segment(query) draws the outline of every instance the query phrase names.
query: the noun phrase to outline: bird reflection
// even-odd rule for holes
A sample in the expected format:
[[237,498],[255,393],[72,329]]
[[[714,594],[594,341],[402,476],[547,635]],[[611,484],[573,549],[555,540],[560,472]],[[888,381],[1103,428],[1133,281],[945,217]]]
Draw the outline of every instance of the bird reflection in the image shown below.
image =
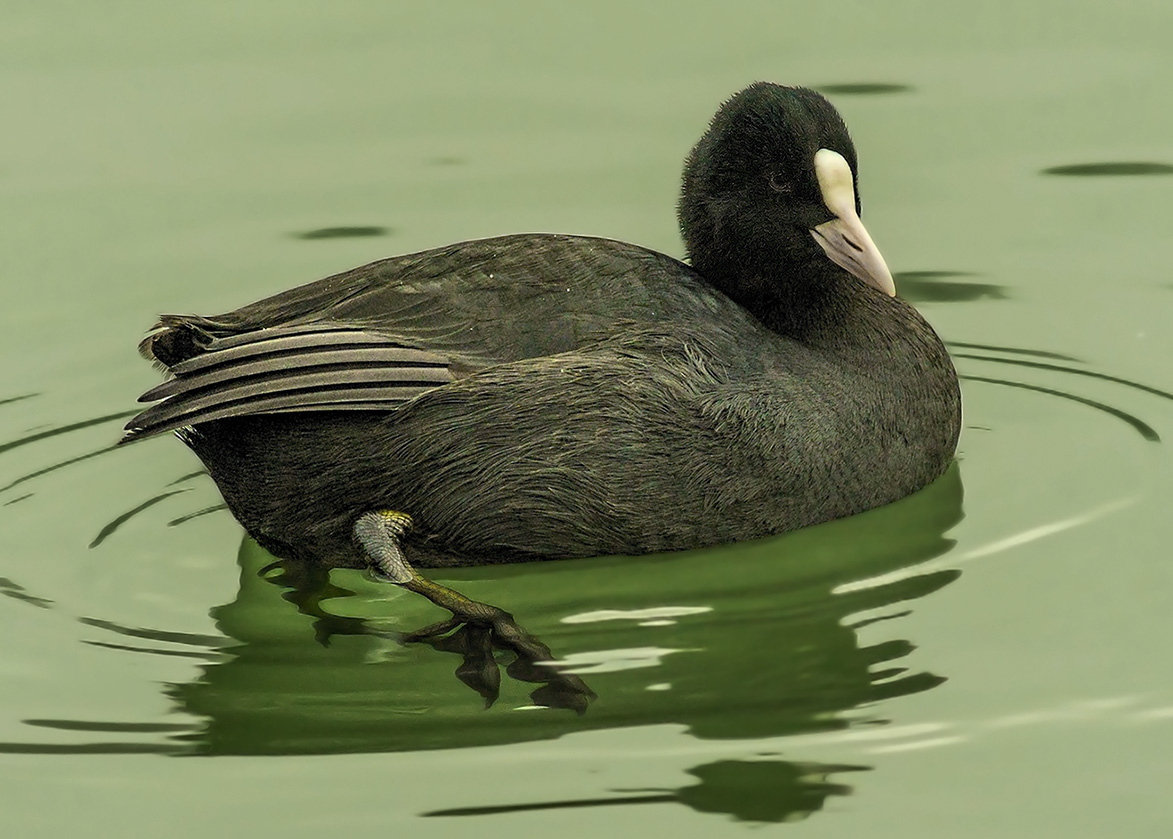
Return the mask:
[[[239,642],[202,667],[200,677],[167,691],[183,710],[206,721],[186,738],[195,751],[208,754],[346,753],[482,745],[550,738],[585,729],[673,722],[685,724],[701,738],[766,737],[844,727],[834,714],[869,702],[930,689],[944,679],[900,665],[913,646],[902,640],[862,646],[851,616],[926,595],[953,580],[959,572],[948,570],[836,595],[831,591],[845,581],[877,575],[941,555],[953,544],[944,534],[961,518],[962,486],[956,466],[927,490],[881,510],[781,537],[726,549],[640,558],[601,558],[448,572],[479,599],[502,604],[520,616],[516,627],[527,643],[508,645],[472,626],[422,641],[412,633],[438,611],[351,571],[322,572],[280,563],[249,541],[240,550],[240,595],[212,612],[220,631]],[[584,620],[604,606],[619,610],[651,604],[705,604],[677,621]],[[480,701],[471,706],[455,686],[471,687]],[[662,653],[641,658],[631,653],[648,649]]]
[[[193,679],[165,687],[176,712],[194,721],[152,743],[54,744],[54,752],[120,749],[181,755],[361,753],[472,747],[550,739],[574,732],[663,724],[683,725],[696,738],[729,742],[846,729],[845,710],[933,688],[945,679],[910,665],[911,642],[872,628],[878,620],[896,628],[907,604],[950,583],[960,572],[945,569],[871,586],[843,584],[882,576],[945,554],[954,543],[945,535],[962,517],[962,485],[957,465],[924,491],[882,509],[779,537],[715,550],[630,558],[613,557],[443,571],[463,592],[516,614],[516,637],[503,640],[470,626],[422,640],[416,633],[442,614],[429,603],[350,570],[330,571],[278,562],[247,539],[239,550],[239,591],[232,601],[211,611],[220,635],[200,636],[84,618],[97,643],[130,654],[180,655],[198,664]],[[120,721],[39,719],[36,726],[67,731],[119,731]],[[38,744],[0,742],[0,752],[36,751]],[[693,793],[671,792],[674,801],[700,806]],[[791,784],[786,795],[805,795]]]

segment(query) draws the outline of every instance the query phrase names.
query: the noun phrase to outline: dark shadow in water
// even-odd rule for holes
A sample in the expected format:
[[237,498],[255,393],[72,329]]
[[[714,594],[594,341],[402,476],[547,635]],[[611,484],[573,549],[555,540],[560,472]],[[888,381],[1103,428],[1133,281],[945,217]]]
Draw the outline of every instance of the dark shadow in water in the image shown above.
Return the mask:
[[140,412],[136,409],[103,416],[42,431],[5,443],[0,443],[0,453],[22,446],[64,434],[105,423],[130,417]]
[[295,238],[305,240],[312,240],[342,238],[354,238],[377,237],[390,235],[392,232],[389,228],[380,226],[339,226],[335,227],[322,228],[290,234]]
[[846,772],[866,771],[871,767],[762,760],[755,761],[725,760],[698,766],[688,770],[700,783],[674,790],[615,790],[626,794],[613,797],[492,806],[455,808],[421,813],[427,817],[482,816],[521,812],[670,803],[683,804],[698,812],[730,815],[737,821],[768,823],[795,822],[823,809],[828,796],[846,796],[852,791],[849,786],[831,782],[828,776]]
[[173,527],[184,523],[193,519],[205,516],[214,513],[227,510],[228,509],[226,504],[221,503],[207,507],[189,514],[178,517],[167,522],[167,527]]
[[88,640],[82,643],[101,648],[169,657],[186,658],[194,658],[206,660],[216,657],[214,653],[201,651],[166,649],[130,645]]
[[0,742],[0,754],[53,755],[70,755],[157,754],[178,756],[186,754],[189,750],[179,745],[152,743],[126,743],[110,742],[79,744],[46,744],[11,742]]
[[1055,371],[1117,383],[1153,395],[1169,400],[1173,400],[1173,393],[1153,387],[1131,380],[1099,372],[1022,359],[1003,358],[963,353],[952,353],[954,360],[959,358],[979,360],[1051,371]]
[[168,483],[167,486],[174,486],[201,476],[207,475],[208,473],[206,469],[200,469],[186,474]]
[[843,83],[820,85],[813,89],[828,95],[879,95],[909,92],[913,90],[913,86],[896,83],[868,83]]
[[151,498],[132,509],[120,515],[104,526],[88,547],[92,549],[98,546],[121,526],[139,513],[174,495],[188,491],[188,488],[183,488],[162,493]]
[[975,376],[964,375],[959,378],[968,381],[975,381],[1033,391],[1073,401],[1099,410],[1121,420],[1133,428],[1147,441],[1160,443],[1161,439],[1157,431],[1137,417],[1122,410],[1103,403],[1073,394],[1045,387],[1006,380]]
[[[311,618],[315,641],[327,648],[334,636],[362,635],[367,633],[367,622],[359,618],[343,616],[329,613],[321,606],[321,601],[354,596],[354,592],[331,583],[329,571],[321,566],[299,562],[276,560],[257,570],[257,577],[284,590],[281,594],[282,599],[294,605],[300,614]],[[218,611],[228,607],[218,607],[210,612],[214,618]]]
[[151,723],[89,723],[66,720],[46,719],[28,719],[21,721],[27,725],[58,730],[143,733],[190,731],[190,724]]
[[[973,349],[1006,353],[1010,354],[1052,359],[1077,363],[1082,363],[1082,359],[1068,355],[1046,351],[1014,347],[951,341],[947,341],[947,346],[951,348],[958,348]],[[989,360],[995,360],[988,357],[980,357]],[[958,357],[958,354],[954,353],[954,357]]]
[[0,488],[0,492],[6,491],[24,482],[53,472],[80,462],[85,461],[106,453],[116,450],[117,446],[111,445],[98,450],[65,460],[18,477]]
[[212,651],[219,650],[233,646],[232,640],[221,636],[197,634],[128,626],[101,619],[83,617],[78,619],[82,624],[114,633],[126,637],[205,648]]
[[894,277],[900,296],[904,299],[915,302],[969,302],[986,299],[1004,299],[1008,297],[1004,286],[970,281],[959,281],[953,278],[971,276],[968,272],[946,271],[913,271],[896,273]]
[[464,165],[467,161],[462,158],[454,156],[442,156],[433,158],[428,161],[429,165],[440,167]]
[[6,501],[5,501],[3,506],[10,506],[26,500],[33,497],[34,493],[26,493],[28,494],[21,495]]
[[29,399],[40,395],[40,392],[33,392],[19,395],[14,397],[9,397],[0,399],[0,405],[4,405]]
[[1048,175],[1075,176],[1082,177],[1173,175],[1173,165],[1159,162],[1100,162],[1083,164],[1065,165],[1052,167],[1041,170],[1041,174]]
[[43,609],[50,608],[53,604],[52,600],[30,594],[24,587],[5,577],[0,577],[0,594]]

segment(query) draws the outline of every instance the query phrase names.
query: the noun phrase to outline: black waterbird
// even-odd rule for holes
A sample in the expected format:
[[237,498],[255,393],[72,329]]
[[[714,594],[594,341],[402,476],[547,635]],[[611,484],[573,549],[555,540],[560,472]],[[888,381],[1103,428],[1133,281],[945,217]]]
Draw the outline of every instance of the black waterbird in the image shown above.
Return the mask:
[[903,498],[940,476],[953,456],[959,431],[960,399],[956,374],[943,344],[914,308],[896,297],[891,275],[859,218],[856,154],[842,119],[830,103],[812,90],[757,83],[726,101],[686,160],[678,215],[690,263],[620,241],[568,235],[522,234],[468,242],[375,262],[213,317],[165,315],[140,348],[171,375],[141,399],[156,402],[127,424],[127,442],[174,429],[202,460],[233,513],[257,542],[279,557],[330,566],[367,567],[453,611],[454,621],[489,625],[509,640],[509,615],[424,579],[414,568],[678,550],[762,537],[864,511]]

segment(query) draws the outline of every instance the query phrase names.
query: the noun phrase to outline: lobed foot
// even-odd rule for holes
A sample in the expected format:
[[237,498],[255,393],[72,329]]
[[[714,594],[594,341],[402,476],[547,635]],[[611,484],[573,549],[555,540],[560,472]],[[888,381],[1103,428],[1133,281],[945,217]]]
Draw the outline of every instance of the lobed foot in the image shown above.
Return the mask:
[[354,535],[377,575],[418,594],[452,613],[453,617],[405,635],[401,638],[406,643],[425,642],[437,649],[461,654],[465,661],[457,670],[457,676],[480,693],[489,705],[497,698],[500,678],[493,650],[512,651],[517,658],[507,668],[508,673],[519,680],[544,684],[532,694],[535,702],[553,707],[567,707],[582,713],[595,695],[578,677],[561,671],[554,663],[554,657],[549,648],[517,623],[511,614],[495,606],[471,599],[454,590],[423,577],[406,559],[400,542],[413,525],[410,516],[400,512],[381,511],[364,514],[354,524]]

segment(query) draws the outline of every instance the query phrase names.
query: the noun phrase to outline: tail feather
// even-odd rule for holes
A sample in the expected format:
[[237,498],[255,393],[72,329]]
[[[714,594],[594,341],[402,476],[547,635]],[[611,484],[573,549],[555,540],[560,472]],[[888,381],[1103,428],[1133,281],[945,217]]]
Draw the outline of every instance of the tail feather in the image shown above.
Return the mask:
[[174,365],[204,353],[215,339],[224,332],[224,327],[209,319],[190,315],[161,315],[159,320],[137,347],[143,357],[152,361],[163,370],[167,370]]

